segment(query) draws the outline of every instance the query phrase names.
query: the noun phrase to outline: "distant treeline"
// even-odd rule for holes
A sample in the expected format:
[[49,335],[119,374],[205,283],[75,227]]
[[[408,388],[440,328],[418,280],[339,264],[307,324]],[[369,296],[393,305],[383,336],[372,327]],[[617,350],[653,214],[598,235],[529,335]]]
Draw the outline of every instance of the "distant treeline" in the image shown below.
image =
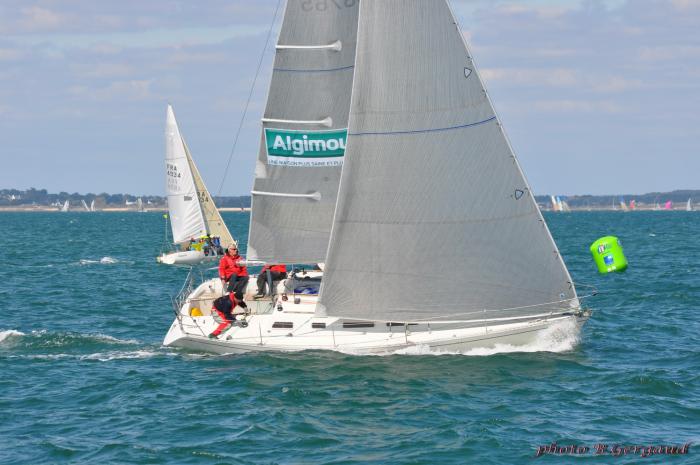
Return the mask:
[[[46,189],[39,189],[31,188],[27,190],[5,189],[0,190],[0,206],[9,206],[32,205],[47,206],[61,204],[67,200],[79,203],[82,199],[88,204],[94,200],[99,207],[113,207],[131,204],[141,197],[144,204],[156,207],[166,207],[166,200],[164,196],[139,195],[127,194],[90,193],[84,194],[63,192],[55,193],[48,193]],[[700,190],[678,190],[670,192],[655,192],[643,194],[582,195],[568,196],[558,196],[573,208],[598,207],[607,207],[616,204],[623,200],[627,203],[631,200],[635,200],[637,204],[647,204],[664,203],[669,200],[675,203],[686,202],[689,198],[694,202],[700,202]],[[218,207],[233,208],[248,208],[251,204],[250,196],[222,196],[213,198]],[[536,201],[542,205],[548,205],[550,201],[550,195],[536,195]]]
[[[621,201],[628,203],[633,199],[639,205],[643,204],[652,205],[657,203],[662,204],[669,200],[675,203],[685,202],[690,198],[694,203],[700,201],[700,190],[677,190],[670,192],[655,192],[643,194],[586,195],[560,196],[561,200],[566,201],[570,207],[576,208],[597,207],[609,207],[614,203],[618,206]],[[536,195],[536,201],[542,205],[546,205],[551,204],[550,195]]]
[[[133,203],[140,197],[144,204],[156,207],[166,207],[166,198],[162,196],[100,193],[89,193],[85,194],[64,192],[54,193],[48,193],[46,189],[39,189],[31,188],[26,190],[8,189],[0,189],[0,206],[12,206],[31,205],[48,206],[60,204],[67,201],[80,203],[82,199],[89,205],[94,199],[97,207],[115,207]],[[224,196],[213,198],[218,207],[246,208],[250,206],[250,196]]]

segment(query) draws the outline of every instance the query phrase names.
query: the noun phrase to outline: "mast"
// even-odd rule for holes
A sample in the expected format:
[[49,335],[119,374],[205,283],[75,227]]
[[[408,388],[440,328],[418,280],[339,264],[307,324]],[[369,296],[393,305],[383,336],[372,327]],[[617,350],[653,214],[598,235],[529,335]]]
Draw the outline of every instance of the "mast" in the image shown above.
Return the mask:
[[317,314],[328,314],[350,318],[401,321],[448,318],[455,319],[505,318],[565,312],[578,305],[575,289],[492,106],[450,8],[444,0],[389,0],[360,3],[357,50],[346,152]]

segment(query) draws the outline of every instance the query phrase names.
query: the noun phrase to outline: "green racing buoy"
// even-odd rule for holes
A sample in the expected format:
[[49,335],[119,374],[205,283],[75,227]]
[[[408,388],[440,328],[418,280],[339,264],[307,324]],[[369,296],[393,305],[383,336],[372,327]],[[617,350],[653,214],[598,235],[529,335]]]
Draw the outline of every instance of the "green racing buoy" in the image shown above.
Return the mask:
[[597,240],[589,247],[599,272],[603,274],[607,273],[623,271],[627,269],[628,265],[627,259],[624,255],[622,246],[620,240],[614,236],[606,236]]

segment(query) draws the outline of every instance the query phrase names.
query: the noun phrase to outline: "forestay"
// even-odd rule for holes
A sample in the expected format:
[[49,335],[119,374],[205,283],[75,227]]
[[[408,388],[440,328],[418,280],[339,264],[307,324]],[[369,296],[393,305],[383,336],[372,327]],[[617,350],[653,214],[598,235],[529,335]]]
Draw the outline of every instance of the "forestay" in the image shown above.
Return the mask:
[[180,134],[172,107],[168,104],[166,119],[166,155],[165,159],[166,171],[166,190],[168,198],[168,206],[170,219],[172,227],[174,243],[183,243],[206,234],[206,228],[203,215],[198,202],[197,193],[187,157],[186,147],[183,139]]
[[252,197],[252,210],[247,259],[292,263],[311,263],[323,261],[326,254],[344,150],[355,54],[358,1],[316,2],[289,0],[279,38],[265,113]]
[[405,321],[447,318],[460,320],[522,316],[563,311],[578,304],[574,287],[500,125],[448,4],[443,0],[385,0],[360,3],[357,58],[350,113],[348,142],[318,312],[358,319]]

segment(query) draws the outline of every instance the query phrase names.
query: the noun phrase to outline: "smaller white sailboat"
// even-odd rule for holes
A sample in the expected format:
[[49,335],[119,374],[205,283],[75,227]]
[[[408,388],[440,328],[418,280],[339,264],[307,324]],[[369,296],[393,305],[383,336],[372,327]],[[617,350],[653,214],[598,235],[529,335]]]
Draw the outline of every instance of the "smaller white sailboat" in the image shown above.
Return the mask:
[[81,202],[82,206],[85,210],[89,212],[90,210],[90,209],[84,199],[82,199]]
[[690,197],[687,201],[686,206],[686,211],[693,211],[691,200]]
[[561,211],[561,206],[559,200],[558,202],[558,197],[553,196],[555,195],[550,195],[550,199],[552,207],[552,211],[557,212]]
[[136,203],[136,210],[139,212],[146,212],[144,205],[144,204],[141,197],[138,197]]
[[60,209],[61,212],[68,212],[70,207],[70,205],[69,200],[66,200]]
[[[194,265],[219,258],[225,248],[236,243],[216,207],[201,177],[178,127],[172,107],[168,104],[166,119],[166,154],[165,158],[166,178],[169,218],[173,237],[172,241],[177,249],[157,257],[159,263],[175,265]],[[137,201],[143,205],[140,197]]]
[[95,206],[95,200],[93,199],[90,204],[89,211],[94,212],[96,211]]

